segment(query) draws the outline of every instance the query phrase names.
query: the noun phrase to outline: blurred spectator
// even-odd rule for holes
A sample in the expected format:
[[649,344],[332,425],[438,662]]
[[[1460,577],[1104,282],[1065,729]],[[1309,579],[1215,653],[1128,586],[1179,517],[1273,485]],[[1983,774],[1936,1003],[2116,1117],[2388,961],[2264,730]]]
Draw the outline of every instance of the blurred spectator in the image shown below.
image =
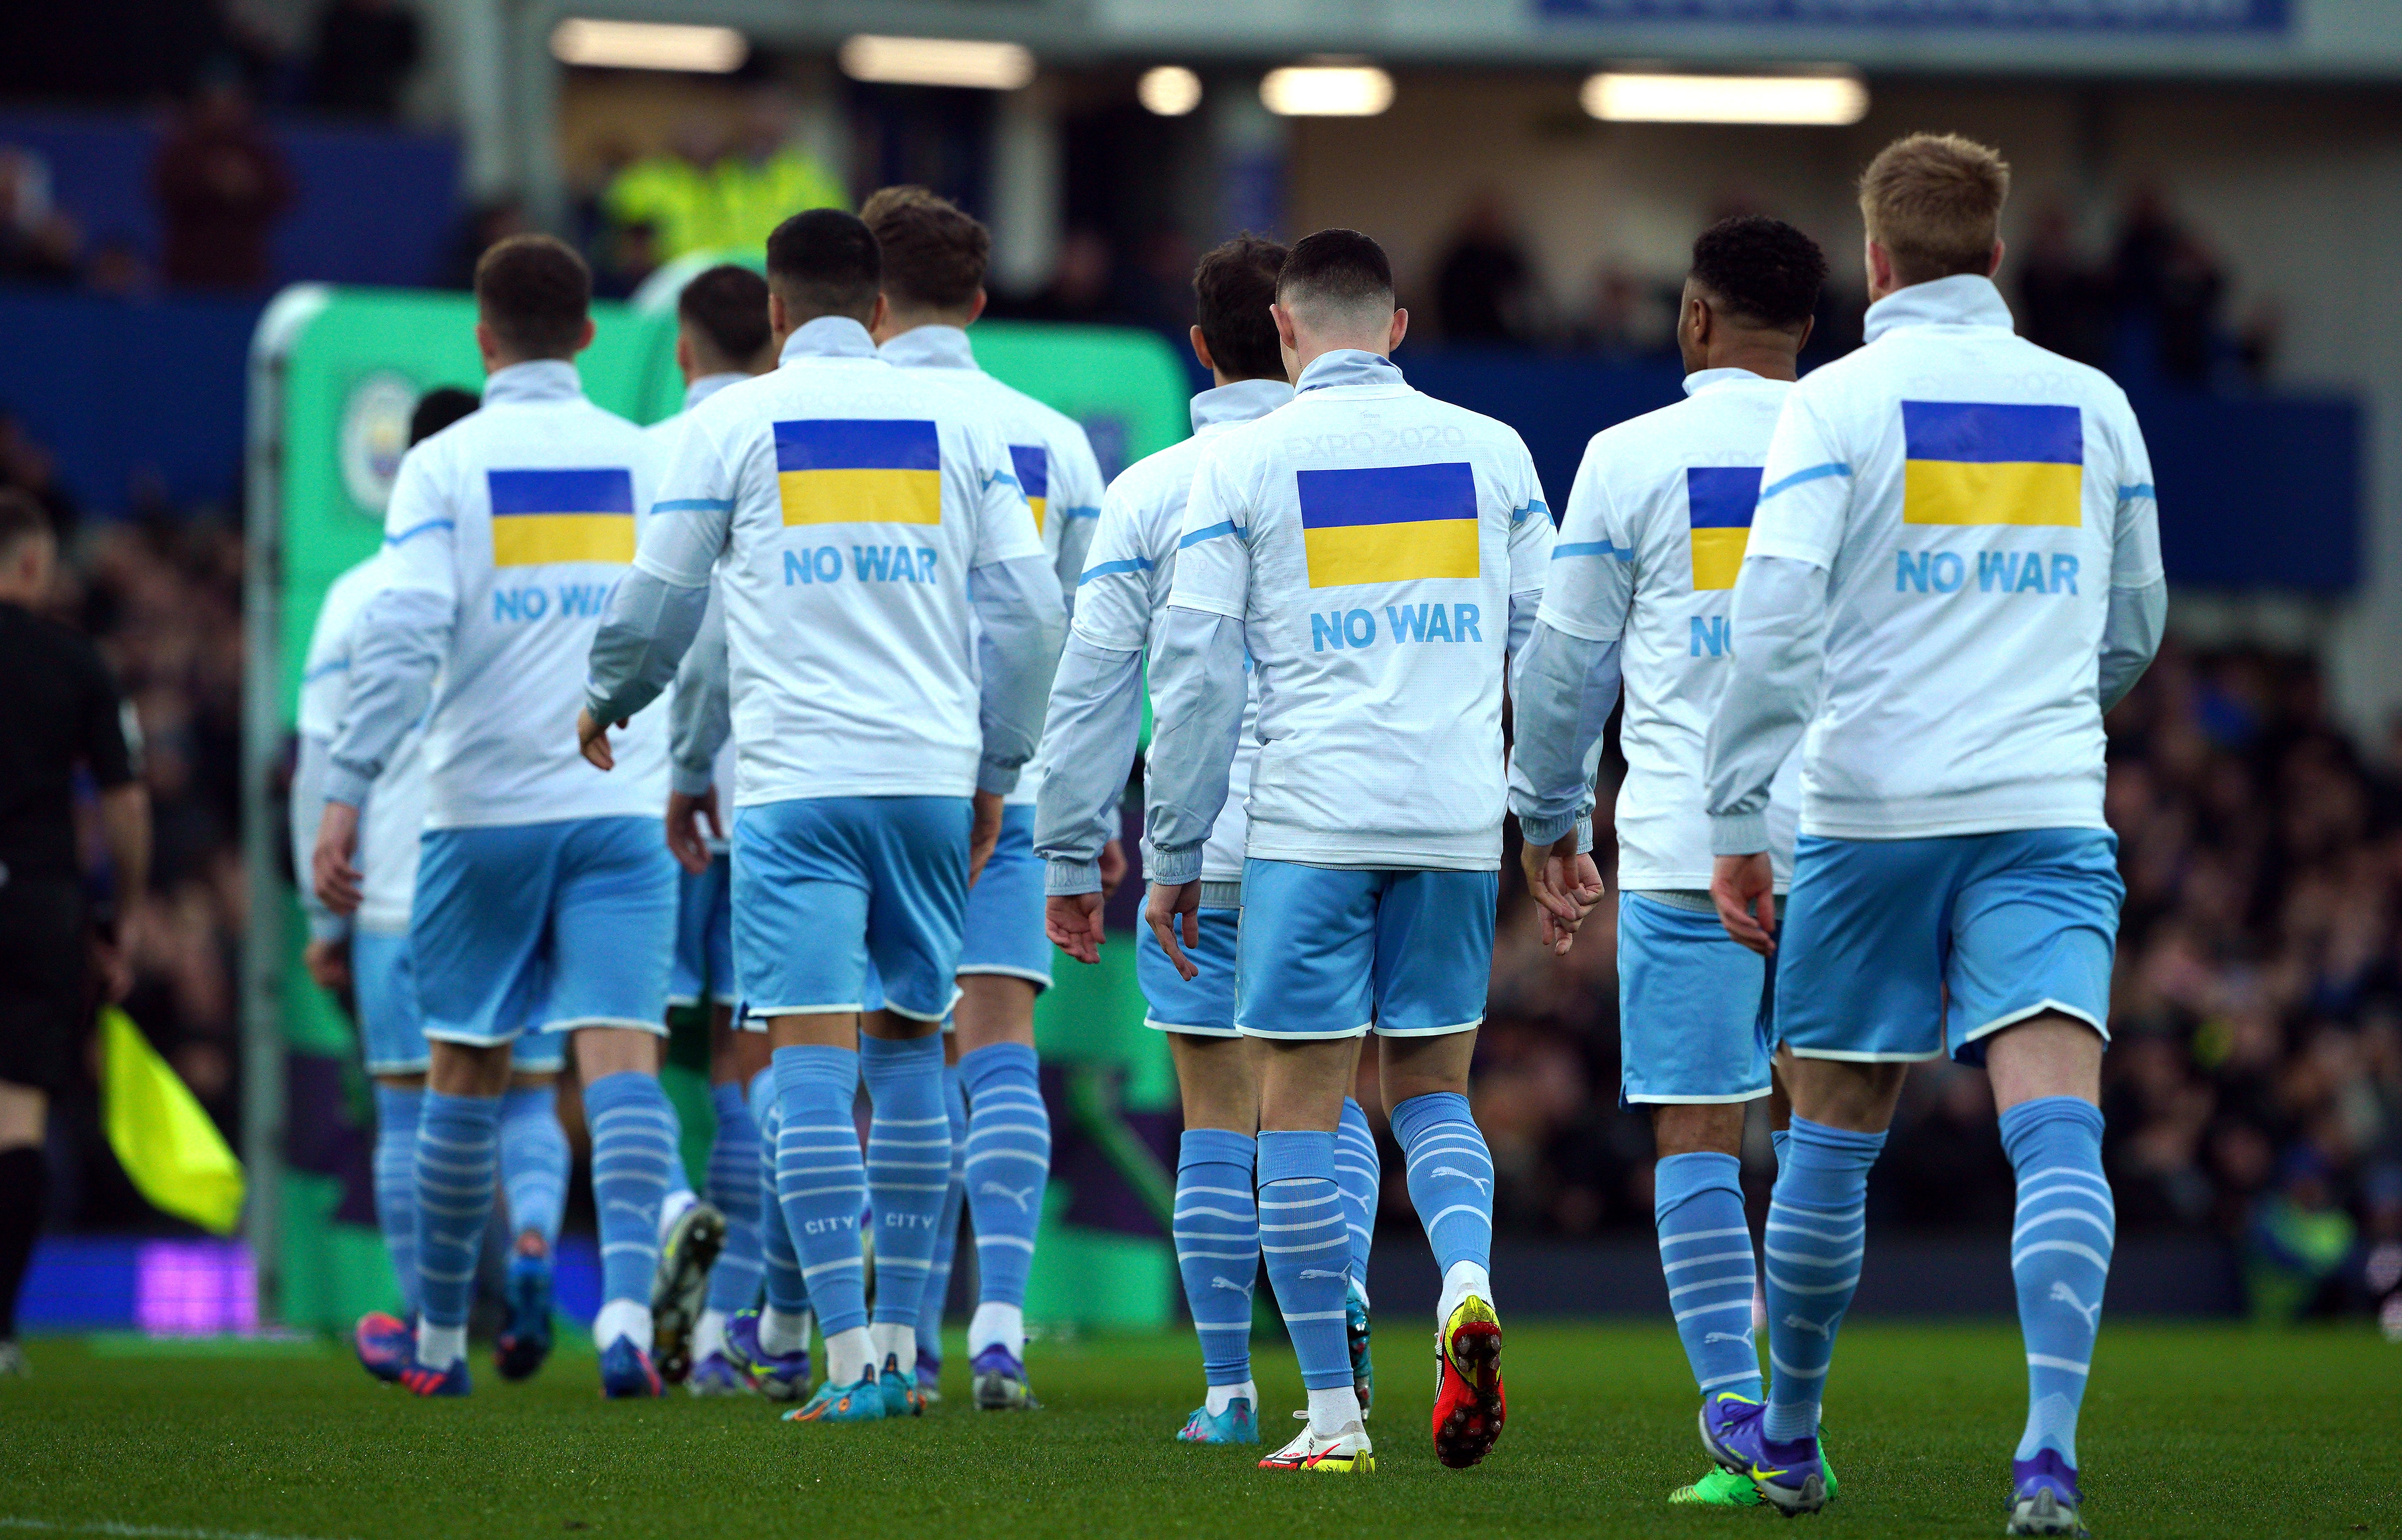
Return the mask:
[[311,97],[314,105],[330,113],[387,119],[396,115],[402,93],[421,53],[420,24],[414,13],[394,0],[328,0],[318,15],[311,69]]
[[0,409],[0,488],[10,488],[30,494],[44,509],[62,544],[73,539],[79,511],[72,496],[56,481],[52,454],[27,433],[16,417]]
[[1040,293],[996,305],[995,311],[1015,318],[1061,322],[1099,322],[1120,319],[1113,295],[1117,263],[1115,253],[1106,236],[1088,226],[1070,229],[1063,241],[1051,283]]
[[2132,195],[2123,214],[2111,267],[2115,298],[2124,317],[2149,330],[2155,356],[2147,362],[2168,378],[2196,384],[2206,382],[2211,374],[2226,280],[2216,259],[2197,236],[2173,212],[2163,190],[2155,184],[2143,184]]
[[152,173],[164,232],[162,269],[170,285],[246,291],[263,286],[271,275],[269,232],[296,200],[296,186],[286,160],[254,117],[250,96],[234,72],[220,68],[212,72],[160,147]]
[[0,282],[67,282],[75,280],[80,235],[72,220],[51,202],[48,168],[41,157],[28,149],[0,144]]
[[663,263],[697,251],[763,247],[767,236],[784,218],[808,208],[848,205],[842,183],[791,141],[793,113],[789,98],[773,87],[759,87],[746,98],[739,128],[729,137],[708,117],[691,113],[677,124],[669,150],[635,161],[614,176],[601,192],[600,208],[618,231],[646,226],[652,233],[656,261]]
[[2066,204],[2054,200],[2038,213],[2023,255],[2018,259],[2020,331],[2028,340],[2055,352],[2099,368],[2108,362],[2112,311],[2108,282],[2077,248],[2074,217]]
[[662,263],[656,230],[647,223],[636,223],[606,230],[592,265],[595,297],[621,299],[629,298]]
[[483,203],[466,214],[461,222],[443,268],[442,287],[459,290],[472,290],[475,267],[485,250],[509,236],[530,232],[532,227],[522,200],[514,198],[504,198]]
[[643,225],[655,232],[660,249],[669,258],[690,251],[713,249],[716,214],[706,169],[715,163],[725,144],[716,122],[702,114],[688,113],[675,123],[667,150],[633,161],[611,180],[600,195],[603,213],[618,229]]
[[1535,333],[1537,299],[1532,268],[1497,195],[1484,192],[1470,201],[1457,234],[1436,266],[1434,284],[1435,320],[1446,341],[1484,343],[1528,340]]
[[1574,332],[1575,340],[1608,353],[1626,355],[1662,354],[1674,346],[1676,306],[1660,283],[1648,282],[1620,261],[1607,261],[1595,270],[1584,315]]

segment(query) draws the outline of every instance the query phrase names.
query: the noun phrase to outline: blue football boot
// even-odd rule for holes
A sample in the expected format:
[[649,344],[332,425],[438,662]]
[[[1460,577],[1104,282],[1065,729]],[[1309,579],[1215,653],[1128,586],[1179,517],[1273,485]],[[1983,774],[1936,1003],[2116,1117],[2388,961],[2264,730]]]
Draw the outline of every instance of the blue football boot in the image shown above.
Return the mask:
[[1214,1414],[1208,1411],[1207,1403],[1194,1411],[1176,1437],[1180,1441],[1207,1444],[1256,1444],[1260,1442],[1260,1433],[1252,1403],[1248,1397],[1237,1396],[1229,1400],[1225,1411]]
[[1817,1439],[1814,1437],[1788,1442],[1768,1440],[1764,1431],[1764,1405],[1723,1391],[1705,1399],[1699,1416],[1701,1437],[1706,1450],[1722,1468],[1750,1480],[1761,1498],[1788,1516],[1819,1511],[1828,1500],[1827,1484]]
[[2014,1489],[2006,1533],[2015,1535],[2085,1537],[2089,1533],[2080,1518],[2081,1500],[2075,1473],[2055,1451],[2043,1448],[2031,1460],[2013,1460]]
[[884,1399],[886,1416],[900,1417],[922,1415],[925,1404],[922,1394],[915,1382],[914,1370],[905,1376],[899,1368],[896,1355],[889,1355],[877,1379],[878,1389]]
[[531,1377],[544,1364],[553,1346],[553,1272],[549,1257],[520,1253],[512,1258],[508,1271],[505,1296],[507,1317],[493,1344],[496,1367],[503,1379],[516,1382]]
[[886,1397],[875,1373],[871,1370],[851,1385],[838,1386],[829,1382],[801,1406],[782,1415],[784,1421],[799,1423],[847,1423],[883,1420],[888,1414]]
[[415,1329],[412,1324],[380,1310],[362,1316],[354,1327],[353,1345],[362,1366],[375,1378],[385,1382],[399,1382],[413,1354]]
[[600,1354],[601,1388],[606,1398],[634,1398],[656,1397],[665,1395],[665,1387],[647,1353],[625,1337],[618,1337]]
[[1371,1343],[1371,1326],[1368,1305],[1357,1284],[1347,1286],[1346,1306],[1346,1333],[1356,1394],[1363,1421],[1371,1414],[1374,1384]]
[[810,1356],[806,1347],[790,1354],[768,1354],[759,1341],[760,1313],[753,1308],[734,1313],[726,1324],[725,1352],[727,1359],[763,1396],[784,1402],[803,1399],[808,1391],[811,1375]]
[[979,1410],[1040,1410],[1041,1403],[1033,1396],[1022,1359],[997,1342],[975,1354],[971,1364],[974,1402]]

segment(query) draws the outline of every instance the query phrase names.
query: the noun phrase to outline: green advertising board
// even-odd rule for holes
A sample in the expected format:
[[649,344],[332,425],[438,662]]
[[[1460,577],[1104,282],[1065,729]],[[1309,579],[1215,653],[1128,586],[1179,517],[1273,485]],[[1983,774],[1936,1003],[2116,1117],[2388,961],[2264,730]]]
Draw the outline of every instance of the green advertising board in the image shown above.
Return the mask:
[[[311,628],[331,581],[380,546],[383,513],[418,397],[440,386],[481,389],[473,298],[460,294],[303,286],[282,294],[262,317],[253,351],[251,415],[249,838],[254,891],[277,895],[245,938],[246,1155],[255,1174],[251,1233],[259,1256],[263,1315],[299,1327],[337,1331],[397,1296],[376,1231],[340,1218],[342,1178],[289,1167],[283,1143],[292,1054],[340,1066],[349,1127],[366,1127],[369,1104],[350,1019],[298,965],[304,928],[279,846],[284,833],[273,807],[276,767],[285,762]],[[1037,1007],[1038,1041],[1063,1091],[1069,1125],[1057,1136],[1085,1141],[1165,1227],[1171,1177],[1124,1121],[1125,1112],[1163,1112],[1176,1106],[1174,1080],[1161,1036],[1144,1029],[1129,944],[1119,944],[1092,970],[1060,960],[1060,983]],[[991,322],[971,333],[987,370],[1084,423],[1108,475],[1187,434],[1187,379],[1178,357],[1156,335],[1125,329]],[[1175,1277],[1172,1249],[1161,1238],[1069,1223],[1075,1194],[1053,1181],[1027,1310],[1032,1322],[1070,1329],[1152,1328],[1167,1320]],[[646,293],[641,304],[595,304],[595,343],[577,360],[587,393],[599,405],[646,424],[682,406],[671,303]],[[666,1074],[697,1176],[711,1128],[703,1063],[680,1043]]]

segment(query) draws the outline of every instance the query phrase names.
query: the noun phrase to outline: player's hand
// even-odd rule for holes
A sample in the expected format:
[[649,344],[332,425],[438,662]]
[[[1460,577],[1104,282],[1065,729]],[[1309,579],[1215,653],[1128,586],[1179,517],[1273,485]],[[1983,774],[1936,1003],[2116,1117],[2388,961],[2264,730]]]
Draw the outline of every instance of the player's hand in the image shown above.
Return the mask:
[[352,982],[348,937],[328,939],[311,939],[304,949],[303,961],[310,977],[322,988],[329,992],[338,993],[349,989]]
[[1774,955],[1776,920],[1771,858],[1765,851],[1741,856],[1721,856],[1715,858],[1710,893],[1722,925],[1732,940],[1764,956]]
[[[603,773],[614,769],[614,755],[607,735],[610,725],[595,720],[588,709],[581,709],[578,714],[577,724],[579,747],[584,758]],[[622,730],[627,726],[627,719],[620,719],[614,725]]]
[[1046,898],[1044,918],[1046,935],[1057,946],[1084,964],[1097,964],[1104,937],[1103,908],[1105,895],[1096,892],[1071,895],[1053,895]]
[[1098,859],[1099,877],[1102,885],[1101,897],[1105,901],[1113,895],[1127,874],[1128,865],[1122,840],[1112,837],[1105,843]]
[[355,913],[361,901],[363,878],[353,860],[357,844],[359,810],[355,805],[329,800],[324,805],[316,844],[311,856],[311,884],[321,903],[334,914],[346,916]]
[[1576,930],[1605,894],[1605,885],[1590,854],[1577,851],[1578,835],[1573,831],[1549,847],[1528,844],[1521,847],[1522,865],[1530,892],[1539,905],[1544,943],[1558,956],[1570,951]]
[[[1178,885],[1152,884],[1146,904],[1145,919],[1181,978],[1189,982],[1197,976],[1198,970],[1183,948],[1199,946],[1199,881]],[[1180,918],[1181,944],[1178,942]]]
[[1001,794],[977,791],[973,797],[973,816],[969,857],[969,884],[973,887],[997,846],[1002,826],[1004,801]]
[[[667,845],[683,870],[697,875],[706,871],[711,859],[707,840],[724,841],[725,836],[719,815],[716,791],[713,786],[698,795],[671,791],[665,818]],[[702,834],[701,824],[705,821],[708,834]]]

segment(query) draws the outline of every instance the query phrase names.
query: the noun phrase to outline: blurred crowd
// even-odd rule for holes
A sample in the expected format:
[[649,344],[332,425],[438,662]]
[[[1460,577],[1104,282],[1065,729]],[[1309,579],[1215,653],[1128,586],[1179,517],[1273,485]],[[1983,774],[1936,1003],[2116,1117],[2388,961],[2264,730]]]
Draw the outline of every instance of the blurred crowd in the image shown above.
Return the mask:
[[[2173,643],[2110,721],[2109,813],[2127,885],[2105,1096],[2120,1231],[2217,1232],[2240,1247],[2254,1311],[2276,1318],[2384,1301],[2402,1332],[2402,725],[2373,751],[2353,742],[2327,718],[2316,669],[2306,658],[2245,652],[2194,654]],[[1649,1120],[1619,1107],[1615,936],[1607,906],[1566,959],[1553,959],[1539,940],[1536,912],[1520,888],[1505,898],[1487,1026],[1477,1053],[1475,1109],[1497,1159],[1498,1223],[1522,1233],[1575,1235],[1650,1226]],[[1910,1230],[1990,1229],[2009,1223],[2014,1189],[1982,1071],[1940,1063],[1916,1067],[1871,1189],[1872,1222]],[[1756,1185],[1771,1178],[1763,1126],[1746,1167]]]

